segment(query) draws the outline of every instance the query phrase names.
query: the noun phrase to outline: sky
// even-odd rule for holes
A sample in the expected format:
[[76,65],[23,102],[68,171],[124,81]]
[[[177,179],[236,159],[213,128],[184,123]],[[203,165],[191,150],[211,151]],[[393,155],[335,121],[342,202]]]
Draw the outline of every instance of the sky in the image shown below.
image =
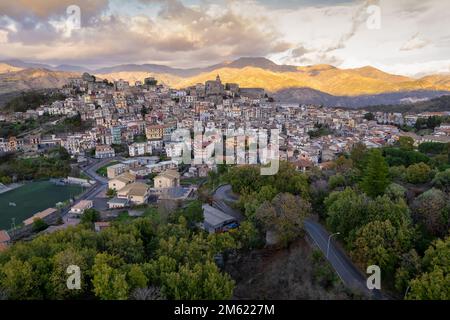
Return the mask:
[[206,66],[243,57],[266,57],[280,64],[300,65],[329,64],[342,68],[354,68],[369,65],[391,73],[413,76],[450,72],[450,24],[448,16],[450,9],[450,0],[133,0],[129,1],[113,0],[23,0],[7,1],[1,0],[0,5],[0,59],[18,59],[55,65],[63,64],[78,65],[92,68],[131,63],[153,63],[185,68]]

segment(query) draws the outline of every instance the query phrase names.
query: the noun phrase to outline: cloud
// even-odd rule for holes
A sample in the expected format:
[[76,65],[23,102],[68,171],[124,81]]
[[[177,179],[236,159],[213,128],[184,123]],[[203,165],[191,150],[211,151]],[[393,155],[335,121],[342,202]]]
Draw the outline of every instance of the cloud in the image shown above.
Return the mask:
[[[366,65],[391,66],[391,70],[401,70],[404,64],[420,64],[420,73],[428,67],[433,70],[450,55],[450,29],[446,26],[450,2],[440,0],[366,0],[322,0],[316,1],[308,0],[131,0],[125,4],[119,0],[49,0],[45,1],[27,0],[0,1],[0,59],[11,58],[56,64],[64,63],[85,65],[90,67],[127,63],[160,63],[180,67],[193,67],[209,65],[243,56],[265,56],[279,63],[302,65],[319,64],[332,64],[339,67],[357,67]],[[78,30],[68,30],[66,22],[66,7],[73,4],[81,6],[82,28]],[[367,6],[377,4],[381,7],[382,21],[380,30],[370,30],[365,26],[368,15]]]
[[0,47],[2,54],[24,59],[43,59],[56,63],[95,63],[166,62],[180,66],[192,66],[193,61],[197,64],[208,64],[241,56],[262,56],[275,52],[281,52],[290,48],[291,44],[280,39],[280,35],[272,21],[265,16],[247,15],[241,11],[239,2],[230,1],[224,8],[205,3],[194,7],[188,7],[178,0],[159,1],[155,0],[139,0],[144,4],[157,4],[161,7],[155,18],[140,14],[115,13],[111,12],[106,14],[100,9],[106,6],[95,7],[99,15],[92,18],[89,24],[84,24],[81,29],[70,32],[70,38],[64,28],[64,18],[55,18],[51,13],[51,9],[57,11],[64,5],[54,5],[38,12],[40,16],[52,16],[50,22],[44,20],[27,23],[28,18],[15,15],[14,7],[9,8],[8,26],[14,25],[16,31],[9,33],[9,43],[7,48]]
[[407,41],[401,46],[400,51],[409,51],[425,48],[429,43],[430,42],[420,37],[420,33],[419,32],[415,34]]
[[12,1],[0,1],[0,13],[14,19],[23,19],[25,18],[30,19],[35,18],[39,20],[44,20],[56,15],[65,15],[67,7],[72,5],[76,5],[80,7],[84,15],[91,17],[100,13],[108,7],[108,0],[47,0],[43,1],[29,0],[16,0]]

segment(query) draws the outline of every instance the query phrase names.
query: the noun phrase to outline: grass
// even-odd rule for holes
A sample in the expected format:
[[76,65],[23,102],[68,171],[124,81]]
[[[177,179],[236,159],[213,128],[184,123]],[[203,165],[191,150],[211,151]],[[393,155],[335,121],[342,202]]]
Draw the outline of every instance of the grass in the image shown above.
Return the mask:
[[102,176],[106,177],[107,175],[107,169],[108,167],[121,163],[118,161],[113,161],[111,162],[106,165],[102,167],[97,170],[96,169],[96,173]]

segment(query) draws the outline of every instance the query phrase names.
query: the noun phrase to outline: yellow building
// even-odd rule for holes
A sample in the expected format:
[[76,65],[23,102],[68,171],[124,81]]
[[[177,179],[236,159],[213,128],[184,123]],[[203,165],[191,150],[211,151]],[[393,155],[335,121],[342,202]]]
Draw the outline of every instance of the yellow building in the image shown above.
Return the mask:
[[135,176],[130,173],[126,172],[108,181],[108,188],[114,190],[118,191],[120,190],[129,184],[133,183],[136,180]]
[[146,203],[148,199],[149,195],[149,191],[150,187],[146,184],[142,183],[131,183],[126,186],[118,191],[117,196],[120,199],[127,199],[134,204],[138,205]]
[[164,126],[160,125],[152,125],[146,127],[146,136],[148,140],[160,140],[163,138],[164,132]]
[[154,188],[157,189],[163,189],[176,187],[180,186],[180,174],[175,170],[167,170],[154,178]]

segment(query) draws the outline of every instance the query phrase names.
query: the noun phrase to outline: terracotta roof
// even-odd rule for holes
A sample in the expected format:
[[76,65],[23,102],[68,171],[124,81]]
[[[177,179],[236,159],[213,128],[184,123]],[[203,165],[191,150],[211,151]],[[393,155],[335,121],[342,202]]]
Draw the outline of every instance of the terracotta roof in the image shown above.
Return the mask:
[[58,211],[54,208],[49,208],[45,210],[37,213],[31,217],[23,221],[25,225],[27,225],[31,224],[37,219],[42,219]]
[[0,243],[6,242],[10,241],[10,237],[6,230],[0,230]]

